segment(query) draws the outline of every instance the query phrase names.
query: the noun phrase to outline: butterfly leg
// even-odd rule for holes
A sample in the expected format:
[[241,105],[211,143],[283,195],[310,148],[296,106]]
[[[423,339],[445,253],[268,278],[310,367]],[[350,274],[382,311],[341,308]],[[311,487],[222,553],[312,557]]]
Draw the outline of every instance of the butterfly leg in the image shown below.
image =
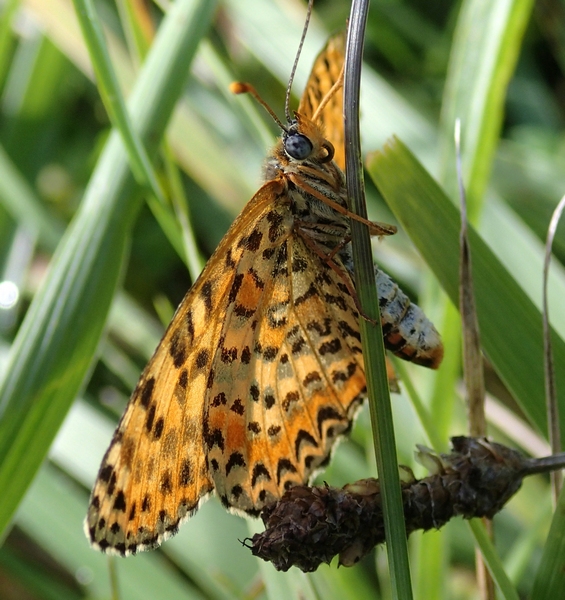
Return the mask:
[[[295,173],[291,173],[286,175],[295,185],[314,197],[323,202],[339,213],[368,226],[370,231],[371,235],[375,236],[394,235],[397,231],[396,226],[383,223],[370,221],[356,214],[332,200],[306,182],[305,180]],[[306,171],[307,167],[303,167],[302,171]]]

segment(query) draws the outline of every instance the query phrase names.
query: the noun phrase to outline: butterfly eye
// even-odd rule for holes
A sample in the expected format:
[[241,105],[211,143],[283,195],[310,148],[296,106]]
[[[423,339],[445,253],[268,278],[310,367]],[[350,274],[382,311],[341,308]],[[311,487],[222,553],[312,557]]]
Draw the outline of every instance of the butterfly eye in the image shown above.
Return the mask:
[[299,160],[303,160],[310,156],[313,149],[313,145],[307,137],[301,134],[295,133],[287,137],[284,143],[286,153],[292,158]]

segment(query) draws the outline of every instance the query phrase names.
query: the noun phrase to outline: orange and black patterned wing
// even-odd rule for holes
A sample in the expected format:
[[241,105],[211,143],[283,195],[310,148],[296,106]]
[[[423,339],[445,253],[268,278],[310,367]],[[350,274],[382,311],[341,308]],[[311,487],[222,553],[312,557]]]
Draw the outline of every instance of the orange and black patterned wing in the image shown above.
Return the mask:
[[126,554],[157,546],[176,531],[179,523],[195,511],[203,499],[214,490],[214,482],[210,476],[206,446],[211,444],[204,426],[208,410],[206,399],[214,378],[215,363],[223,359],[217,354],[227,313],[233,300],[238,279],[238,268],[242,257],[261,248],[256,239],[261,236],[258,226],[263,224],[280,188],[280,182],[274,181],[264,185],[249,203],[227,233],[197,281],[185,296],[133,393],[102,462],[92,493],[85,528],[92,545],[104,551]]
[[209,494],[216,491],[227,509],[256,515],[266,504],[280,497],[289,486],[306,482],[317,468],[326,463],[336,437],[348,430],[355,410],[361,401],[365,386],[355,305],[340,277],[296,235],[287,190],[279,179],[266,183],[238,217],[179,308],[134,391],[103,460],[93,490],[85,528],[92,545],[104,551],[125,555],[155,547],[175,532]]
[[[345,31],[331,37],[325,47],[320,53],[316,59],[298,108],[298,112],[311,120],[320,105],[332,88],[341,79],[345,56]],[[344,131],[343,112],[343,88],[336,90],[314,121],[324,129],[326,139],[332,143],[335,151],[334,160],[341,169],[345,169]]]

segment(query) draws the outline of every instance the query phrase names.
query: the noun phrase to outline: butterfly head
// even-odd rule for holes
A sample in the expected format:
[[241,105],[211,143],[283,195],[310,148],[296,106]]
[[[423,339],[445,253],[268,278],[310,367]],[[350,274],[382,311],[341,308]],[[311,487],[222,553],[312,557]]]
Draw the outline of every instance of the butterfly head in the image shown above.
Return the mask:
[[324,136],[322,130],[312,121],[299,113],[295,112],[295,119],[289,123],[287,127],[283,129],[283,137],[282,135],[284,150],[288,157],[297,161],[302,161],[313,158],[317,159],[322,163],[330,162],[333,158],[334,154],[334,147]]
[[247,93],[254,97],[267,111],[282,131],[283,148],[288,158],[301,162],[310,159],[314,159],[321,163],[331,162],[335,153],[333,145],[325,138],[323,130],[312,120],[298,112],[294,112],[294,119],[289,119],[286,126],[281,121],[274,112],[260,96],[251,84],[239,82],[235,82],[230,85],[230,90],[235,94]]

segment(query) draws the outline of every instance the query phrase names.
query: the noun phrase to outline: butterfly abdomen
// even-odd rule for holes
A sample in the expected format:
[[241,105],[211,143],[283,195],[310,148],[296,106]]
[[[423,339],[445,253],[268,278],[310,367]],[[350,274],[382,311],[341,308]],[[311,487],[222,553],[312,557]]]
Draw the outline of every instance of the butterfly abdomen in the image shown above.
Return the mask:
[[385,273],[375,266],[375,276],[380,308],[385,347],[399,357],[417,364],[436,369],[440,364],[443,357],[443,347],[440,336],[433,324],[419,307],[413,303],[392,279]]

